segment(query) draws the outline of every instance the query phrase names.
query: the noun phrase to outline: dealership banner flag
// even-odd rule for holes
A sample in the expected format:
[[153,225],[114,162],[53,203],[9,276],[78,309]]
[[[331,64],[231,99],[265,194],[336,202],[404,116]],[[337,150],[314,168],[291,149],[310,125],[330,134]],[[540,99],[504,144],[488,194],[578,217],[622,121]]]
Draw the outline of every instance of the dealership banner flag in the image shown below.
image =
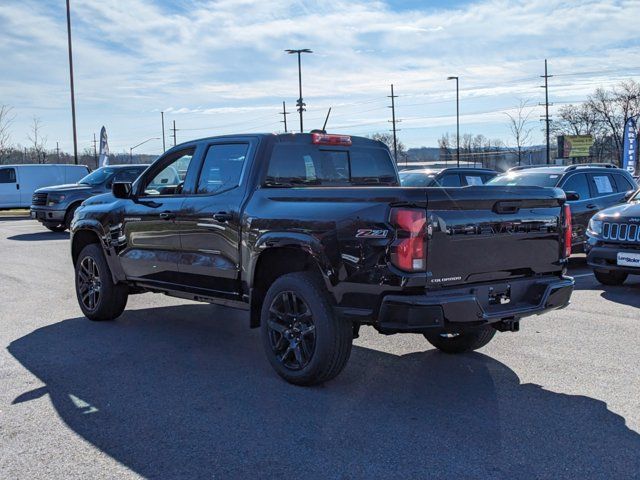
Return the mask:
[[633,175],[636,173],[636,163],[638,146],[637,143],[637,136],[636,123],[633,118],[629,118],[626,123],[624,133],[623,153],[621,162],[622,168],[628,171]]
[[109,165],[109,150],[106,130],[104,126],[102,126],[100,134],[100,147],[99,160],[98,164],[100,167]]

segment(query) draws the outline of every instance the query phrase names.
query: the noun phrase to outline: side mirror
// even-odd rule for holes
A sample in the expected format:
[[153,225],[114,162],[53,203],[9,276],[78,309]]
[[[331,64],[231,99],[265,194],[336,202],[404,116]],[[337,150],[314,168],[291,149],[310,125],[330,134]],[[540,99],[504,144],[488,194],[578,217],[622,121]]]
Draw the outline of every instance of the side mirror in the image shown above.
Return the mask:
[[630,200],[634,195],[636,192],[635,190],[631,190],[625,193],[624,200],[625,202]]
[[132,187],[132,182],[113,182],[112,187],[112,191],[113,195],[117,198],[124,199],[131,197]]
[[575,201],[580,199],[580,195],[577,192],[573,191],[567,191],[565,193],[567,201]]

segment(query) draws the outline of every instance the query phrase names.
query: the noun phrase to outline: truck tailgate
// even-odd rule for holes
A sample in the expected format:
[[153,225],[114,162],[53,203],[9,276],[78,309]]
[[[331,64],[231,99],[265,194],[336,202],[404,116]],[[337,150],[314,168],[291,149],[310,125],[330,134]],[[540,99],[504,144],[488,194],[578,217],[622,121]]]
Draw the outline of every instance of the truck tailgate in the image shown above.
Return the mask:
[[482,186],[474,187],[428,189],[427,285],[431,287],[509,279],[547,273],[559,273],[562,269],[562,221],[561,216],[564,194],[559,189],[532,187],[501,187]]

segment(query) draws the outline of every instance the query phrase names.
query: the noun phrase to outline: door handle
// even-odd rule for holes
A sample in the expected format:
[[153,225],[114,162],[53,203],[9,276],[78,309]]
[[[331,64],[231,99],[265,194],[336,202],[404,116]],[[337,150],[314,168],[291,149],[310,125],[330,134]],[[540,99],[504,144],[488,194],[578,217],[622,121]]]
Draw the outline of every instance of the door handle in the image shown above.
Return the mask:
[[591,209],[597,209],[597,205],[593,204],[588,204],[587,203],[586,208]]
[[222,211],[218,212],[213,215],[214,220],[215,220],[222,223],[230,221],[232,219],[232,215],[229,213]]
[[16,184],[16,189],[19,190],[20,188],[20,184]]
[[161,212],[159,215],[161,219],[168,220],[175,218],[175,214],[171,212]]

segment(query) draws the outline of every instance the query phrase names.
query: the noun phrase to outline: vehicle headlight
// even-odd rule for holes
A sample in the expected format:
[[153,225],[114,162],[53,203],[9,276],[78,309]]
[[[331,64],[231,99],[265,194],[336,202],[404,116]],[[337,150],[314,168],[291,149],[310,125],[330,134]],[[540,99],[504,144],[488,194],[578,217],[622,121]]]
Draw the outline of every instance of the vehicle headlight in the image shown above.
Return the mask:
[[61,203],[65,199],[65,195],[64,194],[56,193],[49,193],[47,201],[48,205],[53,205]]
[[590,232],[591,232],[597,235],[601,235],[602,233],[603,221],[592,218],[589,222],[588,228]]

